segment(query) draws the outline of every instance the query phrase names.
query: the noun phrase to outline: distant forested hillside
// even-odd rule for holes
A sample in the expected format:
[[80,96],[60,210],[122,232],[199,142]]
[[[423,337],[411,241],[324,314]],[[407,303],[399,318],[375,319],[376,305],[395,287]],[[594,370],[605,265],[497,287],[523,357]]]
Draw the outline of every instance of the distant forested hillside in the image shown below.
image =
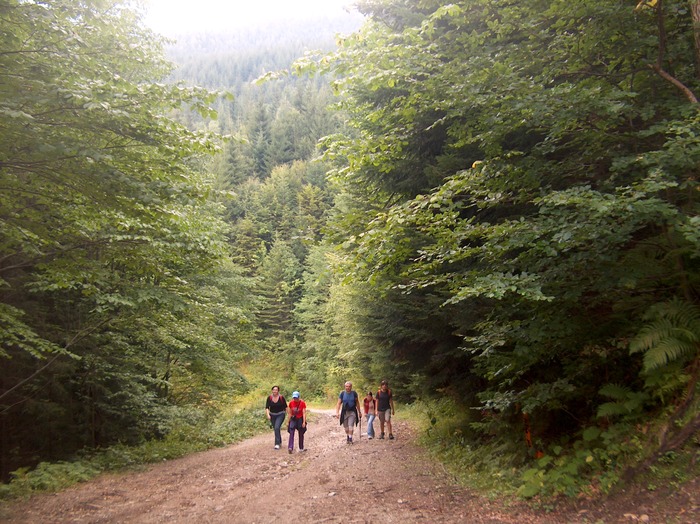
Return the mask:
[[308,51],[328,52],[336,48],[336,36],[349,34],[358,29],[362,21],[362,17],[357,11],[343,16],[311,19],[302,23],[295,21],[289,24],[276,23],[226,32],[183,34],[174,37],[175,43],[166,48],[167,57],[178,66],[171,76],[174,81],[182,80],[210,88],[224,88],[238,94],[243,84],[251,82],[266,72],[278,71],[286,68]]

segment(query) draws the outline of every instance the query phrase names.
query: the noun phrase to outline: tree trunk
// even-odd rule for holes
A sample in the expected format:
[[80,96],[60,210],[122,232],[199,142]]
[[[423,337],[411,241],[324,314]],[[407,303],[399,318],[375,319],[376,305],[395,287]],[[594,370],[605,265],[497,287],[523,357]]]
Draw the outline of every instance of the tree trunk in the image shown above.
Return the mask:
[[700,80],[700,0],[691,0],[689,1],[692,20],[693,21],[694,35],[695,60],[696,76]]

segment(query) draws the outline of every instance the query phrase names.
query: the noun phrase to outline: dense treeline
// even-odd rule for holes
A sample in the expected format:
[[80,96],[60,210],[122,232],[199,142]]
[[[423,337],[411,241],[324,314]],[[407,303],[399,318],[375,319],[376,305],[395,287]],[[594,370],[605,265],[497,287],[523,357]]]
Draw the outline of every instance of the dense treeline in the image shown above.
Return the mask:
[[253,339],[251,282],[229,256],[224,206],[201,162],[219,147],[207,134],[187,129],[164,116],[185,107],[209,116],[214,95],[200,89],[162,83],[169,73],[161,40],[138,24],[137,16],[120,2],[89,2],[61,0],[45,2],[0,1],[0,247],[0,434],[3,479],[18,466],[71,457],[79,449],[134,443],[167,434],[188,406],[203,406],[219,392],[245,391],[247,386],[233,364]]
[[371,20],[332,56],[298,65],[339,75],[338,87],[353,136],[335,136],[326,143],[326,158],[335,162],[334,176],[342,190],[326,239],[339,247],[333,272],[345,279],[331,284],[328,301],[341,299],[333,323],[349,364],[373,383],[382,376],[394,377],[396,391],[406,397],[449,396],[464,419],[450,439],[499,451],[485,455],[493,464],[535,466],[525,471],[521,493],[574,492],[590,481],[585,474],[598,471],[597,489],[607,489],[616,479],[623,464],[677,447],[700,430],[696,386],[700,372],[700,246],[698,206],[700,50],[697,37],[699,2],[532,2],[367,0],[359,4]]

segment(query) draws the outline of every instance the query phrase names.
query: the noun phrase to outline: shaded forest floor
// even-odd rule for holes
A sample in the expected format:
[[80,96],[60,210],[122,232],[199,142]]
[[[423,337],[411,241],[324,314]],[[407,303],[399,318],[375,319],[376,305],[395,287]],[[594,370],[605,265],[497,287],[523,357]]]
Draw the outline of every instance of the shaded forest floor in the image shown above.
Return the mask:
[[520,502],[488,499],[455,483],[453,479],[415,443],[415,433],[405,422],[395,421],[396,440],[367,440],[365,434],[352,445],[346,445],[343,431],[330,411],[311,410],[309,429],[306,435],[307,452],[290,454],[285,450],[287,434],[283,433],[283,450],[274,451],[272,433],[252,438],[236,445],[195,454],[136,471],[105,475],[57,494],[38,495],[30,499],[0,506],[0,521],[11,523],[167,523],[177,522],[266,524],[277,519],[319,523],[559,523],[606,523],[629,522],[700,523],[700,483],[696,481],[672,492],[629,491],[604,501],[569,505],[547,512],[539,512]]

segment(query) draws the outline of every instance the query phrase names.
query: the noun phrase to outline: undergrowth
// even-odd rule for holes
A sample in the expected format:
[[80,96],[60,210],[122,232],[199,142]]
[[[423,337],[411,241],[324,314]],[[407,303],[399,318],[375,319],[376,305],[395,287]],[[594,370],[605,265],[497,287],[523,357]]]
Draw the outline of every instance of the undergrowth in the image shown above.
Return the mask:
[[648,491],[655,491],[663,489],[677,490],[685,483],[700,476],[700,435],[695,440],[681,450],[668,452],[662,455],[658,461],[652,465],[638,477],[637,482]]
[[0,499],[9,499],[25,497],[38,492],[53,492],[90,479],[103,472],[121,470],[181,457],[191,453],[231,444],[245,439],[269,429],[262,407],[235,410],[231,409],[210,418],[191,423],[181,420],[164,439],[149,441],[137,446],[117,445],[104,449],[87,452],[71,461],[64,461],[53,463],[43,462],[32,468],[20,468],[12,473],[12,479],[9,483],[0,485]]
[[516,477],[518,468],[513,465],[521,462],[513,449],[508,444],[475,446],[476,438],[470,426],[469,414],[461,411],[450,401],[446,400],[424,401],[414,404],[408,408],[409,416],[418,427],[420,432],[420,443],[443,464],[446,469],[460,483],[471,487],[490,497],[498,497],[514,495],[517,489]]
[[[650,427],[619,424],[604,428],[592,427],[584,429],[577,438],[565,443],[545,447],[538,458],[517,435],[489,440],[474,432],[474,425],[466,412],[458,410],[449,400],[416,403],[409,409],[410,417],[418,427],[421,435],[421,444],[431,452],[459,482],[492,497],[520,497],[541,508],[548,508],[559,498],[595,498],[609,494],[623,485],[624,472],[643,463],[655,449],[653,431]],[[700,475],[700,434],[696,436],[680,449],[665,453],[650,466],[642,470],[633,482],[648,490],[654,490],[661,486],[677,486]]]

